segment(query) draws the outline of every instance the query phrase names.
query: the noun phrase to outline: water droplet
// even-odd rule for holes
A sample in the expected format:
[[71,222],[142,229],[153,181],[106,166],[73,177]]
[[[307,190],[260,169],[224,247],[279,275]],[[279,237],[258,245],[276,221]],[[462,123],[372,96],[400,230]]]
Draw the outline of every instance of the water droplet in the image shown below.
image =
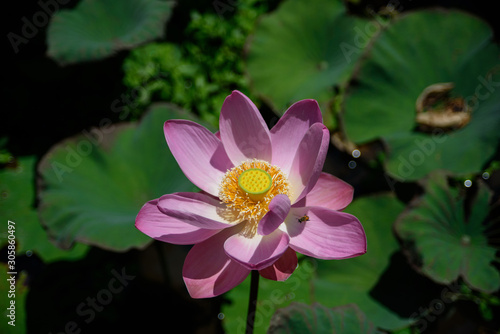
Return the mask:
[[488,172],[484,172],[482,175],[482,178],[485,180],[489,179],[490,175]]
[[26,252],[26,256],[29,257],[31,257],[33,253],[31,250],[27,250]]
[[4,199],[8,197],[8,192],[6,191],[2,191],[0,196]]
[[219,320],[223,320],[225,316],[224,313],[219,313],[217,317],[218,317]]
[[355,161],[351,160],[348,164],[348,166],[351,170],[352,169],[356,168],[357,165]]
[[352,155],[355,159],[356,158],[360,157],[361,153],[358,149],[356,149],[352,151]]
[[470,180],[465,180],[464,184],[466,188],[467,187],[471,187],[472,183],[472,181]]

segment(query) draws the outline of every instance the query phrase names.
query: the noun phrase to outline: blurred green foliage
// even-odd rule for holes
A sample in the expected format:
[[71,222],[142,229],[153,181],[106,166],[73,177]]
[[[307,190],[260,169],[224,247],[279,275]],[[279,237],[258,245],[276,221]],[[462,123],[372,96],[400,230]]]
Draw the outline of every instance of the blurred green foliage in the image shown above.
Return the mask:
[[350,334],[354,333],[365,334],[372,334],[377,332],[374,325],[369,321],[364,313],[354,304],[332,308],[327,308],[320,304],[316,303],[310,305],[299,303],[294,303],[289,306],[278,310],[273,316],[268,332],[268,334],[301,334],[305,333],[328,334],[332,333],[341,334]]
[[48,55],[62,65],[105,58],[122,49],[130,49],[138,45],[163,36],[165,32],[164,27],[170,16],[172,3],[162,0],[123,0],[118,2],[113,0],[103,0],[97,1],[83,0],[78,3],[76,8],[69,10],[61,10],[56,12],[49,26],[47,34]]
[[79,135],[53,147],[39,164],[38,171],[43,178],[39,195],[39,209],[40,217],[59,246],[65,248],[76,241],[114,251],[125,251],[131,248],[144,248],[153,240],[135,228],[135,219],[142,206],[149,201],[171,192],[197,190],[184,175],[166,145],[162,128],[165,121],[172,118],[197,119],[173,105],[155,104],[145,114],[141,121],[92,130],[90,135]]
[[[47,263],[64,260],[78,260],[85,256],[89,248],[86,244],[77,244],[69,249],[62,249],[58,247],[52,242],[53,236],[46,231],[42,225],[35,207],[36,197],[35,181],[36,175],[35,171],[36,157],[32,156],[27,156],[16,159],[10,157],[9,164],[6,168],[0,170],[0,221],[5,222],[12,220],[16,226],[15,236],[16,242],[16,251],[18,255],[25,254],[34,254],[42,259]],[[8,244],[7,234],[5,232],[7,229],[7,224],[3,224],[0,228],[0,249]]]
[[[318,101],[324,115],[328,115],[330,111],[329,105],[335,97],[337,88],[342,90],[349,80],[362,53],[360,48],[349,45],[354,41],[358,42],[360,30],[364,48],[381,28],[372,21],[349,14],[343,2],[327,0],[316,0],[316,6],[312,6],[309,2],[298,0],[289,0],[282,3],[278,9],[260,20],[249,42],[247,61],[248,75],[253,83],[252,87],[254,91],[263,96],[270,105],[277,113],[282,114],[290,104],[302,99],[312,98]],[[370,27],[369,33],[364,32],[365,27]]]
[[11,153],[7,150],[6,146],[8,139],[7,137],[1,137],[0,140],[0,165],[2,164],[6,164],[13,161],[13,157]]
[[225,98],[231,90],[237,89],[245,93],[255,102],[256,98],[249,93],[249,80],[244,75],[244,61],[243,52],[247,38],[259,16],[268,10],[267,1],[257,0],[238,1],[238,6],[234,8],[234,12],[228,13],[222,18],[219,13],[213,12],[201,13],[194,10],[191,14],[191,19],[184,33],[185,37],[181,44],[169,43],[153,43],[134,49],[124,62],[124,84],[131,89],[132,102],[128,106],[134,117],[138,116],[149,103],[160,100],[172,102],[201,116],[204,120],[217,127],[220,109]]

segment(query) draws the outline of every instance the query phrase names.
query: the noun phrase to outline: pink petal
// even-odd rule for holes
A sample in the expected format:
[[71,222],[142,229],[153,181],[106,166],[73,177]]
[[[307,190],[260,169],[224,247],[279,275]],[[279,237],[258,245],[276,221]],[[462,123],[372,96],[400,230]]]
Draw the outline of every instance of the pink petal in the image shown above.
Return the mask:
[[317,182],[311,191],[303,198],[298,202],[294,204],[294,207],[315,206],[319,206],[334,210],[343,210],[346,206],[350,204],[353,198],[354,188],[350,185],[342,180],[328,173],[321,173]]
[[283,172],[289,174],[292,164],[294,158],[294,154],[297,150],[300,143],[305,134],[314,123],[322,123],[322,115],[318,103],[314,100],[303,100],[297,102],[290,107],[280,119],[276,125],[270,130],[272,142],[273,159],[272,164],[280,167]]
[[160,211],[169,216],[183,221],[187,224],[206,229],[221,229],[234,226],[233,222],[226,220],[223,213],[227,210],[225,204],[221,203],[218,199],[206,194],[200,193],[176,193],[164,195],[158,200],[158,207]]
[[185,222],[175,218],[167,216],[158,209],[157,204],[158,200],[156,199],[146,203],[141,209],[137,215],[135,225],[140,231],[153,238],[165,242],[175,244],[186,245],[198,243],[204,241],[218,232],[217,230],[202,229],[186,223]]
[[288,247],[289,238],[287,234],[278,229],[268,235],[262,236],[256,233],[253,237],[249,238],[239,233],[232,236],[223,244],[227,255],[247,268],[253,270],[260,270],[272,264],[285,252]]
[[232,260],[225,254],[223,245],[227,238],[238,230],[230,229],[225,229],[211,238],[201,243],[194,245],[188,254],[185,260],[183,270],[183,276],[188,292],[192,298],[208,298],[217,296],[230,290],[244,281],[251,271]]
[[271,201],[269,205],[269,210],[263,218],[259,221],[257,231],[261,235],[267,235],[271,233],[279,227],[284,221],[287,216],[291,206],[290,200],[287,195],[280,194],[275,196]]
[[272,157],[272,151],[271,140],[269,130],[260,113],[251,100],[239,91],[234,91],[225,100],[222,107],[219,121],[220,133],[223,144],[228,156],[234,165],[238,165],[247,160],[256,158],[270,162]]
[[329,143],[329,131],[322,123],[314,123],[306,133],[302,139],[295,154],[292,166],[289,175],[289,180],[293,194],[291,199],[292,205],[303,197],[314,187],[323,167],[327,152]]
[[164,134],[169,147],[178,164],[188,179],[201,189],[212,195],[217,196],[220,183],[227,170],[232,168],[233,166],[226,154],[221,141],[212,133],[207,129],[200,125],[194,122],[186,120],[170,120],[164,123]]
[[[358,219],[354,216],[346,213],[319,207],[303,207],[301,208],[292,208],[286,222],[286,228],[290,238],[290,247],[296,251],[309,256],[321,259],[343,259],[353,257],[366,253],[366,237],[362,226]],[[310,218],[304,222],[299,222],[299,218],[306,215]]]
[[270,266],[263,269],[259,270],[260,275],[265,278],[272,280],[279,281],[285,281],[294,271],[297,267],[298,262],[296,253],[292,248],[288,248],[282,256],[275,262]]

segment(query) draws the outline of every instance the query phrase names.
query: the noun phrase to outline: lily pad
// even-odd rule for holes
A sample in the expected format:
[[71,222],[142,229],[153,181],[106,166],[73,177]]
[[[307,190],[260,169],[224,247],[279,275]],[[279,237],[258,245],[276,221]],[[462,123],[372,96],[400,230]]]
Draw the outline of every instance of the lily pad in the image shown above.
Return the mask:
[[345,334],[360,334],[377,333],[373,324],[367,320],[366,315],[354,304],[333,308],[329,308],[317,303],[310,305],[299,303],[293,303],[289,306],[278,310],[272,317],[268,334],[282,334],[280,333],[295,334],[309,333],[312,334],[328,334],[332,333]]
[[0,237],[0,248],[8,243],[7,222],[12,220],[14,228],[16,245],[16,252],[18,256],[26,254],[28,255],[37,254],[43,261],[47,263],[60,260],[76,260],[84,256],[88,250],[88,246],[81,244],[77,244],[69,250],[64,250],[55,246],[54,244],[50,242],[49,237],[41,224],[36,210],[34,206],[35,198],[35,170],[36,158],[32,156],[18,158],[13,168],[6,168],[0,171],[0,220],[6,224],[0,229],[4,232]]
[[390,264],[390,258],[399,248],[398,243],[392,232],[392,226],[399,213],[403,211],[404,206],[392,196],[385,195],[360,198],[348,206],[345,211],[354,215],[362,222],[367,238],[368,248],[367,253],[359,257],[340,261],[323,261],[319,262],[314,283],[314,294],[315,300],[328,307],[332,307],[355,303],[377,327],[389,330],[405,327],[410,324],[410,320],[402,318],[396,314],[370,295],[370,292],[378,282],[381,276]]
[[191,115],[172,105],[157,104],[145,115],[139,124],[109,125],[84,132],[53,147],[43,158],[38,168],[41,176],[41,185],[39,210],[42,221],[56,241],[62,247],[68,247],[76,241],[115,251],[125,251],[131,248],[143,248],[153,240],[136,229],[134,224],[136,216],[143,204],[166,193],[195,190],[193,184],[185,177],[169,150],[164,138],[163,125],[167,119],[176,118],[194,119]]
[[[368,320],[372,322],[378,327],[386,329],[395,329],[405,327],[410,324],[410,320],[400,317],[370,295],[371,290],[375,287],[381,276],[390,264],[391,256],[399,249],[399,245],[392,231],[392,226],[398,215],[403,211],[404,207],[396,198],[390,195],[382,195],[360,198],[353,202],[345,211],[355,215],[362,222],[367,236],[368,248],[367,253],[359,257],[344,260],[334,261],[319,260],[306,257],[299,261],[299,266],[286,282],[277,282],[260,278],[258,301],[255,319],[256,324],[255,333],[264,333],[275,310],[288,306],[292,302],[299,302],[309,304],[318,302],[327,307],[334,307],[354,303],[367,315]],[[227,293],[227,298],[233,301],[228,305],[223,305],[222,310],[224,317],[224,327],[227,332],[235,333],[244,331],[246,310],[247,310],[250,279],[247,280]]]
[[380,25],[375,22],[347,15],[343,2],[339,0],[318,0],[312,5],[309,1],[299,0],[286,0],[274,13],[262,18],[250,40],[250,46],[247,58],[247,68],[254,90],[269,102],[275,111],[283,113],[288,105],[296,101],[308,98],[315,99],[321,104],[333,99],[335,86],[345,84],[350,77],[355,65],[363,50],[380,29]]
[[422,273],[437,282],[443,284],[448,284],[461,277],[471,288],[485,292],[494,292],[500,288],[500,273],[492,264],[496,259],[495,255],[497,250],[488,244],[488,238],[486,231],[489,226],[487,219],[491,195],[488,189],[482,182],[478,182],[478,193],[470,205],[470,214],[466,214],[464,194],[457,189],[449,186],[444,175],[436,173],[431,175],[425,186],[426,193],[420,198],[414,201],[411,205],[398,219],[395,225],[395,230],[407,246],[409,258]]
[[75,9],[58,11],[53,16],[47,32],[48,55],[61,64],[66,64],[105,58],[120,50],[133,48],[138,45],[164,36],[165,26],[171,12],[171,2],[156,0],[125,0],[121,1],[105,0],[82,0]]
[[[500,82],[499,47],[493,43],[493,32],[486,23],[475,17],[456,10],[425,10],[400,16],[374,40],[373,45],[362,65],[354,83],[349,87],[344,107],[343,119],[345,134],[350,141],[360,144],[383,138],[388,148],[386,166],[388,173],[398,180],[408,181],[420,179],[435,169],[444,169],[457,174],[478,172],[495,152],[500,136],[498,129],[500,125]],[[432,111],[439,120],[433,128],[421,131],[422,124],[417,121],[417,107],[421,104],[422,96],[438,85],[451,87],[447,97],[437,98],[436,109]],[[418,115],[428,119],[432,114],[424,110]],[[459,116],[465,116],[462,123],[452,121]],[[450,129],[446,124],[455,124]]]

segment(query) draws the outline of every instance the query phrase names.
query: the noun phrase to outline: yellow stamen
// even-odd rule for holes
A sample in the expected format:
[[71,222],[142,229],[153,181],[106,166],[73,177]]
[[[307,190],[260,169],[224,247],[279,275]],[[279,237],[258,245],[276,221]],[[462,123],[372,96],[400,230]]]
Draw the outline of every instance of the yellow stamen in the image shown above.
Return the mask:
[[286,176],[278,167],[261,160],[254,160],[243,162],[243,163],[227,171],[220,185],[219,193],[219,197],[222,202],[226,204],[228,209],[238,215],[233,221],[238,222],[247,221],[241,234],[251,237],[256,233],[258,221],[269,211],[268,207],[273,197],[279,194],[285,194],[290,197],[291,195],[289,184]]

